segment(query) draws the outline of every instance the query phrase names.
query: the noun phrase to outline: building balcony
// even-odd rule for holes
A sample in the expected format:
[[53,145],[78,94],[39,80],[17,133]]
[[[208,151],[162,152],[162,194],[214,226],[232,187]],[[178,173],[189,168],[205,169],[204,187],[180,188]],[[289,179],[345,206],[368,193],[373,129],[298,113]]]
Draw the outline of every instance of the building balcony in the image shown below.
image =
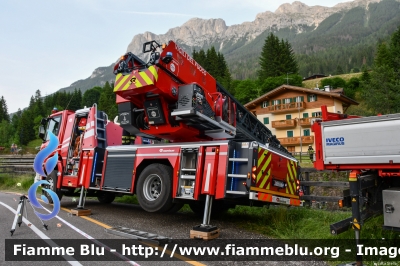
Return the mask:
[[272,128],[281,129],[285,129],[292,128],[296,127],[296,124],[295,119],[291,119],[287,120],[282,120],[272,121]]
[[301,137],[296,137],[278,138],[278,139],[282,145],[286,146],[287,145],[300,145],[300,142],[302,145],[309,144],[314,144],[314,136],[303,136]]
[[306,106],[305,102],[295,102],[291,103],[287,103],[275,105],[268,106],[266,109],[267,109],[269,113],[273,113],[275,114],[280,113],[284,113],[296,111],[303,110],[307,107]]
[[311,127],[311,119],[313,118],[301,118],[299,121],[300,126],[303,127]]

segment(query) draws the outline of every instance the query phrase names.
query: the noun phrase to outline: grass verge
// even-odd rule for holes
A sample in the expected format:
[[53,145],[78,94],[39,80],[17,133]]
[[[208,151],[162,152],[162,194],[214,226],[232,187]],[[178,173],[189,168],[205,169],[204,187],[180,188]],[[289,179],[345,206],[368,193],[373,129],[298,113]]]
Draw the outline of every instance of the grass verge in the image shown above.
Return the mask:
[[8,174],[0,174],[0,190],[6,191],[21,192],[26,192],[33,183],[34,181],[34,176],[32,175],[27,175],[15,176]]
[[[329,229],[330,224],[340,221],[347,218],[351,217],[351,211],[329,211],[304,207],[290,207],[282,206],[258,207],[238,206],[218,217],[219,220],[233,222],[239,227],[244,229],[271,237],[281,239],[354,239],[354,230],[350,230],[337,236],[331,236]],[[361,237],[367,239],[400,239],[400,233],[382,229],[383,221],[383,216],[378,216],[367,221],[364,225],[362,229]],[[14,177],[6,174],[0,174],[0,190],[5,191],[26,192],[33,183],[33,175],[28,175],[18,176]],[[126,195],[122,197],[116,198],[116,202],[132,204],[139,204],[135,195],[131,196]],[[188,212],[192,212],[187,204],[179,211],[184,213]]]

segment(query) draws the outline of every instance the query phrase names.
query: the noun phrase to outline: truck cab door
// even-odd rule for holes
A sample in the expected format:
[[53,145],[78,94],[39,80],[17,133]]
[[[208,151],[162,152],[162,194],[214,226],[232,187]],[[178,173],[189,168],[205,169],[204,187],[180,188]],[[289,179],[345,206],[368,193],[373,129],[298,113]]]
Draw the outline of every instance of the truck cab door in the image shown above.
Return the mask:
[[65,128],[65,132],[61,141],[61,146],[60,155],[62,158],[64,168],[67,164],[67,160],[70,155],[72,147],[73,136],[74,132],[75,119],[75,115],[74,113],[67,116],[67,119]]

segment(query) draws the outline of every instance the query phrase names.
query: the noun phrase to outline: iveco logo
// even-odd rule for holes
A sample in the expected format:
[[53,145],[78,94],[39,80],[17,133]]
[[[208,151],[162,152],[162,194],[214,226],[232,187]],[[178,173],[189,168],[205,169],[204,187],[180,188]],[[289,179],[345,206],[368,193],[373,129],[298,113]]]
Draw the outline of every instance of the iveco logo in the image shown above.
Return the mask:
[[336,138],[326,138],[326,145],[328,146],[345,145],[345,141],[344,137],[338,137]]
[[159,149],[159,152],[175,152],[175,150],[169,150]]

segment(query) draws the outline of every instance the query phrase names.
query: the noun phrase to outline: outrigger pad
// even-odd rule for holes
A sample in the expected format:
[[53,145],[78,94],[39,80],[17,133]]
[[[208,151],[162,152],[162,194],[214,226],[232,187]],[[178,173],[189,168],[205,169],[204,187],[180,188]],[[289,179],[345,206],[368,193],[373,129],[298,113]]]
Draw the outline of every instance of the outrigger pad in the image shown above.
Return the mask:
[[218,230],[218,228],[216,226],[208,225],[207,226],[203,225],[197,225],[199,226],[194,226],[193,229],[195,231],[206,232],[210,232]]
[[220,233],[220,231],[216,226],[206,225],[201,225],[193,227],[193,230],[190,230],[190,237],[191,239],[204,240],[206,241],[214,239],[219,237]]

